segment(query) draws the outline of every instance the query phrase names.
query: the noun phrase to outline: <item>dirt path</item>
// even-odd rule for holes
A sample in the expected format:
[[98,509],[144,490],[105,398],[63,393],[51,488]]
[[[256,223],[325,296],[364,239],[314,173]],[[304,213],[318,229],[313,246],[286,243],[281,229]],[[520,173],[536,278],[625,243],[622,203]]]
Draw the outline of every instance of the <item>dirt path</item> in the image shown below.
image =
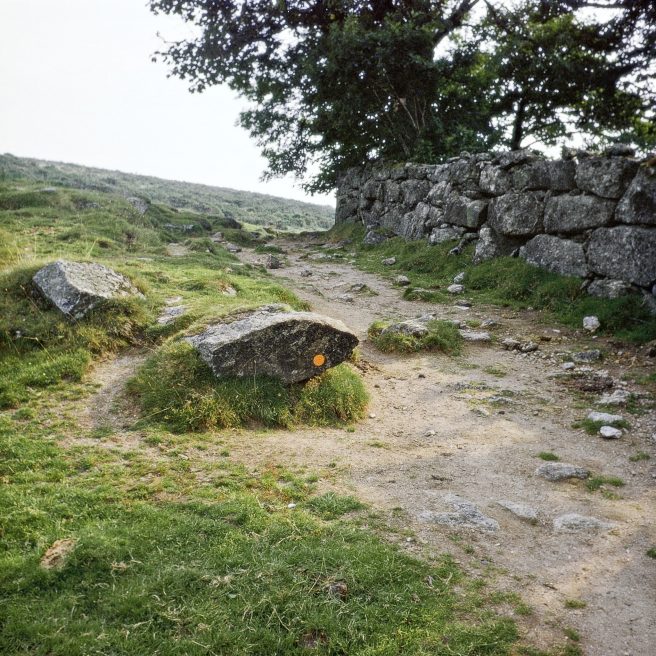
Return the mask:
[[[334,429],[314,429],[234,435],[230,453],[237,460],[254,464],[278,461],[337,468],[339,485],[383,511],[391,524],[403,523],[416,537],[398,537],[404,548],[423,556],[449,552],[472,571],[494,568],[501,586],[519,593],[534,609],[534,615],[519,619],[531,640],[544,646],[564,641],[563,628],[570,627],[581,633],[584,654],[650,656],[656,644],[656,564],[644,552],[656,543],[656,480],[653,414],[633,419],[633,427],[621,440],[606,440],[571,429],[571,424],[593,408],[579,404],[555,377],[562,369],[556,351],[576,350],[572,335],[535,324],[529,313],[483,309],[466,309],[402,300],[401,291],[376,276],[359,271],[341,260],[308,260],[304,244],[286,242],[289,266],[273,272],[316,310],[342,320],[358,332],[363,342],[363,358],[368,365],[365,376],[372,398],[369,417],[351,432]],[[366,329],[373,320],[388,317],[410,318],[429,311],[451,318],[498,321],[497,335],[541,339],[538,353],[527,355],[505,351],[494,345],[468,345],[465,355],[457,359],[435,354],[400,357],[380,354],[366,342]],[[543,462],[535,456],[541,451],[553,451],[564,462],[586,467],[594,473],[620,477],[626,482],[614,499],[586,490],[584,482],[551,482],[533,474]],[[594,517],[610,525],[596,530],[556,530],[553,519],[571,513]],[[537,513],[536,521],[525,521],[498,504],[499,500],[525,504]],[[364,295],[350,291],[353,285],[364,283],[377,295]],[[650,453],[652,459],[632,463],[629,457],[639,451]],[[245,251],[242,260],[261,264],[265,257]],[[585,608],[565,608],[566,600],[585,601]]]

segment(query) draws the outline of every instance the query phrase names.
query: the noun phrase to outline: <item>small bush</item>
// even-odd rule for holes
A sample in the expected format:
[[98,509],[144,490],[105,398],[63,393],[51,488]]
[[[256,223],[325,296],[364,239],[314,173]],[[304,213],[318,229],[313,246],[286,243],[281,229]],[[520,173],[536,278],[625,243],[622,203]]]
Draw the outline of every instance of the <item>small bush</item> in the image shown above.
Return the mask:
[[362,416],[367,400],[367,394],[359,377],[346,365],[337,366],[303,385],[287,386],[279,380],[262,376],[243,378],[217,378],[191,345],[184,342],[175,342],[166,345],[147,361],[135,378],[129,382],[129,389],[139,396],[145,418],[168,424],[176,431],[193,430],[197,431],[245,426],[256,423],[269,427],[289,427],[298,422],[313,424],[331,424],[354,420]]
[[545,461],[550,461],[555,462],[560,460],[559,455],[558,457],[555,453],[549,452],[540,452],[537,457]]
[[376,321],[368,328],[368,337],[377,348],[384,352],[410,353],[425,350],[440,351],[449,355],[458,355],[462,348],[462,337],[453,323],[447,321],[435,320],[425,324],[428,330],[426,334],[418,336],[405,334],[400,332],[388,332],[383,334],[384,330],[391,325],[392,321]]

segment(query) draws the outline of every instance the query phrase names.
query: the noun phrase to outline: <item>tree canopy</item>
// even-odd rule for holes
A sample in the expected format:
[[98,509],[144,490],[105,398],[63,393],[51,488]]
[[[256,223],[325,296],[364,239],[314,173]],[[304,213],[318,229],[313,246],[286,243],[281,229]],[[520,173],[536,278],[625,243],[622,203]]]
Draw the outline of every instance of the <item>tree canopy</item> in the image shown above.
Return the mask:
[[652,0],[518,0],[509,3],[492,0],[240,0],[150,0],[151,10],[179,16],[196,27],[193,38],[171,43],[158,55],[169,64],[172,74],[188,81],[192,91],[200,92],[210,85],[227,84],[251,103],[239,120],[260,145],[269,165],[267,176],[293,174],[305,179],[307,189],[331,189],[340,170],[374,160],[434,162],[466,150],[524,146],[531,142],[554,144],[575,132],[599,139],[621,139],[646,148],[656,143],[654,72],[656,9]]

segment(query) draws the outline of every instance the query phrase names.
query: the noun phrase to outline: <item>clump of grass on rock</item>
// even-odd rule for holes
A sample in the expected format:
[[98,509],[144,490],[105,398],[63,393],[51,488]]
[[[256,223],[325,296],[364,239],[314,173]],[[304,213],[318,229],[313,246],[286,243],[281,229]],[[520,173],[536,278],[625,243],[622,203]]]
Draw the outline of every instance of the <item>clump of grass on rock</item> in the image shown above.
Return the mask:
[[362,418],[368,399],[366,390],[360,378],[348,364],[342,364],[303,384],[288,386],[276,379],[264,376],[217,378],[191,345],[181,341],[174,341],[167,344],[147,361],[140,371],[129,383],[129,388],[140,400],[145,419],[166,424],[176,431],[221,429],[257,425],[288,428],[296,424],[328,425],[354,421]]
[[383,332],[394,322],[387,320],[373,322],[368,330],[368,336],[371,342],[380,350],[387,353],[409,353],[421,351],[439,351],[449,355],[458,355],[462,348],[462,337],[454,324],[448,321],[438,320],[426,322],[427,333],[419,335],[407,334],[400,331]]

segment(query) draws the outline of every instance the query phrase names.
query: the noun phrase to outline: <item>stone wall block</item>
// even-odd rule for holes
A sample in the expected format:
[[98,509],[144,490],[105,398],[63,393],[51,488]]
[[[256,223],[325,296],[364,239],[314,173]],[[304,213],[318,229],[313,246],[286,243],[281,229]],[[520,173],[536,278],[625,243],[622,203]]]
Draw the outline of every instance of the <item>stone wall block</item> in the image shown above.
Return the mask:
[[510,192],[491,201],[489,211],[489,223],[491,228],[499,234],[514,237],[535,235],[541,231],[544,211],[544,205],[543,196],[535,192]]
[[498,257],[509,256],[513,254],[521,245],[521,241],[500,234],[490,227],[489,222],[482,226],[479,232],[479,238],[476,244],[474,259],[474,263],[478,263]]
[[642,166],[617,206],[616,215],[617,221],[628,224],[637,224],[656,225],[656,167],[646,167]]
[[518,255],[534,266],[563,275],[569,276],[586,277],[588,273],[585,255],[582,245],[571,240],[563,239],[554,236],[541,234],[534,237],[521,248]]
[[656,229],[628,226],[617,226],[609,228],[600,228],[594,231],[588,243],[587,250],[588,264],[591,271],[596,274],[614,279],[628,281],[643,287],[649,287],[656,282]]
[[401,183],[401,196],[403,205],[409,210],[414,208],[420,201],[425,200],[430,189],[430,183],[426,180],[414,180],[410,179]]
[[616,202],[587,195],[563,195],[548,198],[546,202],[544,222],[545,232],[550,233],[571,233],[580,232],[590,228],[596,228],[608,225],[612,220]]
[[555,161],[545,160],[537,160],[518,166],[512,170],[512,183],[514,188],[518,190],[539,190],[568,191],[576,188],[575,177],[576,168],[574,162],[562,160]]
[[509,191],[511,187],[511,182],[510,175],[504,170],[497,166],[487,164],[482,167],[480,175],[480,181],[479,183],[481,191],[488,195],[497,196],[503,195]]
[[621,157],[592,157],[579,160],[576,172],[576,181],[578,188],[604,198],[619,199],[624,193],[638,170],[638,161]]

